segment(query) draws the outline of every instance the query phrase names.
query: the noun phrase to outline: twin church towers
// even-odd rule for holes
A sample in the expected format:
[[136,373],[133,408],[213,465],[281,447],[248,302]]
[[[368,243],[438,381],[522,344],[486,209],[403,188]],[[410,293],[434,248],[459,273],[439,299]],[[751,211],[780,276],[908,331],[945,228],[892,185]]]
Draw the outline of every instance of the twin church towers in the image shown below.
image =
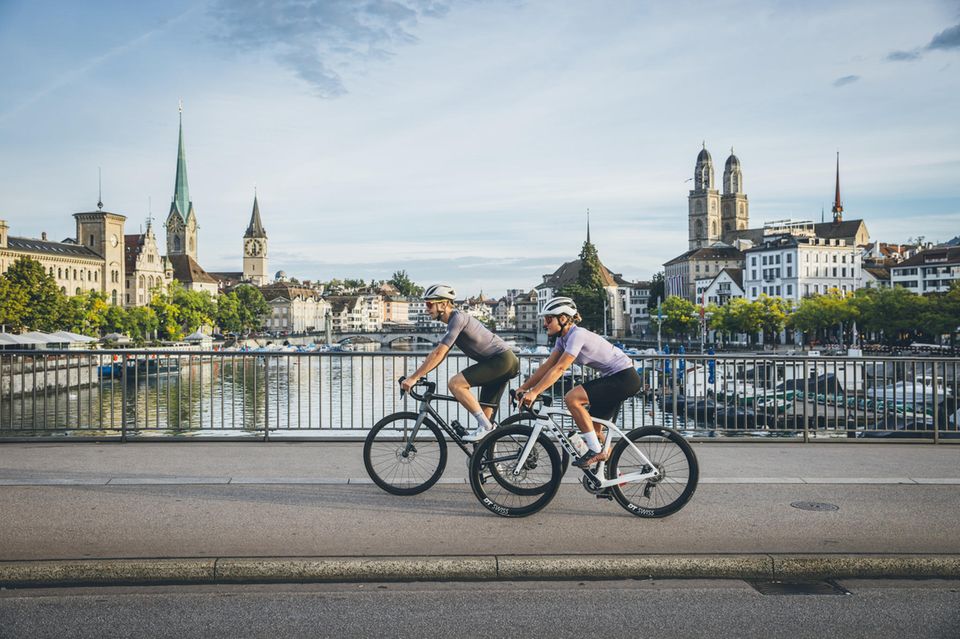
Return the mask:
[[[166,241],[167,255],[173,262],[184,261],[200,270],[197,259],[198,239],[198,224],[193,204],[189,194],[184,143],[181,105],[180,114],[178,152],[174,195],[166,222]],[[268,239],[260,217],[258,200],[255,194],[250,221],[243,237],[243,264],[242,279],[257,286],[262,286],[268,283],[268,262],[267,247]]]
[[705,149],[705,142],[703,148],[698,155],[694,175],[694,188],[689,193],[688,201],[689,205],[689,249],[709,247],[717,242],[732,243],[738,236],[738,232],[749,228],[749,203],[743,188],[743,176],[739,159],[732,152],[726,161],[723,176],[723,190],[722,195],[716,188],[714,178],[714,169],[711,154]]

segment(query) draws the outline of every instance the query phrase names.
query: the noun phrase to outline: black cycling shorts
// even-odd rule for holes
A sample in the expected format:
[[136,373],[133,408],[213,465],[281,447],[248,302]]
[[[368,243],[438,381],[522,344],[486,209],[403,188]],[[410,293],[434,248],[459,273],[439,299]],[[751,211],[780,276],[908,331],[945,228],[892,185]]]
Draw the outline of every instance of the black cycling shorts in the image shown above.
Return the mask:
[[588,412],[591,416],[610,421],[615,421],[623,402],[641,390],[642,386],[642,381],[636,369],[631,367],[606,377],[596,378],[585,382],[582,386],[588,396],[589,404]]
[[479,399],[480,403],[498,404],[509,380],[517,376],[519,372],[519,361],[516,355],[508,350],[465,368],[461,373],[471,387],[480,387]]

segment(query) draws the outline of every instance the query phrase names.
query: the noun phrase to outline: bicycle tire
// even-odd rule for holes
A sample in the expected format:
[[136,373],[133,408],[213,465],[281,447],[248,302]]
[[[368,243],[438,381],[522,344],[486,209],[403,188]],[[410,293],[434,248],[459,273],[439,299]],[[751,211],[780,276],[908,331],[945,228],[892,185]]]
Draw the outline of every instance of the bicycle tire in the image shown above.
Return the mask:
[[610,490],[618,503],[631,514],[645,518],[661,518],[677,512],[690,500],[698,484],[699,470],[697,458],[690,444],[676,431],[660,427],[649,426],[632,430],[615,446],[607,467],[607,478],[617,478],[620,472],[628,474],[642,469],[642,463],[628,443],[627,438],[641,449],[648,460],[661,470],[662,476],[657,481],[633,482],[612,486]]
[[363,448],[363,460],[367,473],[377,486],[394,495],[407,496],[422,493],[434,485],[442,474],[447,462],[447,448],[446,441],[439,427],[428,418],[424,418],[415,442],[416,448],[412,451],[407,450],[408,434],[415,424],[419,414],[414,412],[398,412],[385,417],[372,427],[365,440]]
[[[500,428],[480,442],[472,458],[469,477],[472,490],[482,505],[495,514],[505,517],[522,517],[536,513],[548,504],[554,497],[560,485],[560,456],[554,443],[542,434],[538,437],[533,450],[537,452],[537,462],[531,465],[529,456],[519,475],[511,475],[515,467],[521,452],[530,439],[533,429],[528,426],[516,424]],[[499,471],[500,478],[495,482],[483,481],[483,475],[500,464],[508,472]],[[549,473],[544,472],[543,459],[549,460]],[[505,488],[500,481],[511,481],[511,488]]]

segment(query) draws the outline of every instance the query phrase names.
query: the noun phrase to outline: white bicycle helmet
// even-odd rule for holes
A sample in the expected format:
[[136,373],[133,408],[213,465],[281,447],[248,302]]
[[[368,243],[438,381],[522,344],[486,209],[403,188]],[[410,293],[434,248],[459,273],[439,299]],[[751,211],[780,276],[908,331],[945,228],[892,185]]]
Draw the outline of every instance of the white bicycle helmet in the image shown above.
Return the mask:
[[451,286],[444,284],[435,284],[428,287],[424,293],[422,298],[424,301],[447,300],[455,300],[456,292]]
[[576,304],[572,298],[560,296],[554,297],[547,301],[543,308],[539,313],[539,316],[556,315],[566,315],[573,318],[578,313]]

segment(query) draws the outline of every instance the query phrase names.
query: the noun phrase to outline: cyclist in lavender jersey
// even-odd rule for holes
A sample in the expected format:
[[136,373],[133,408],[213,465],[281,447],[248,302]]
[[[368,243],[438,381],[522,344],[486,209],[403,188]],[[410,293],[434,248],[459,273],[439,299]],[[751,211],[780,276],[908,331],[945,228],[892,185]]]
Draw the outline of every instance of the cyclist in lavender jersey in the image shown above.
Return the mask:
[[588,452],[573,463],[584,468],[606,459],[599,437],[599,433],[591,417],[614,421],[623,401],[641,390],[642,382],[630,358],[599,335],[576,325],[580,318],[573,300],[565,297],[555,297],[548,301],[540,313],[548,336],[557,338],[551,354],[517,390],[520,404],[529,406],[543,392],[559,380],[573,363],[593,367],[601,376],[571,389],[564,397],[565,403],[588,446]]

